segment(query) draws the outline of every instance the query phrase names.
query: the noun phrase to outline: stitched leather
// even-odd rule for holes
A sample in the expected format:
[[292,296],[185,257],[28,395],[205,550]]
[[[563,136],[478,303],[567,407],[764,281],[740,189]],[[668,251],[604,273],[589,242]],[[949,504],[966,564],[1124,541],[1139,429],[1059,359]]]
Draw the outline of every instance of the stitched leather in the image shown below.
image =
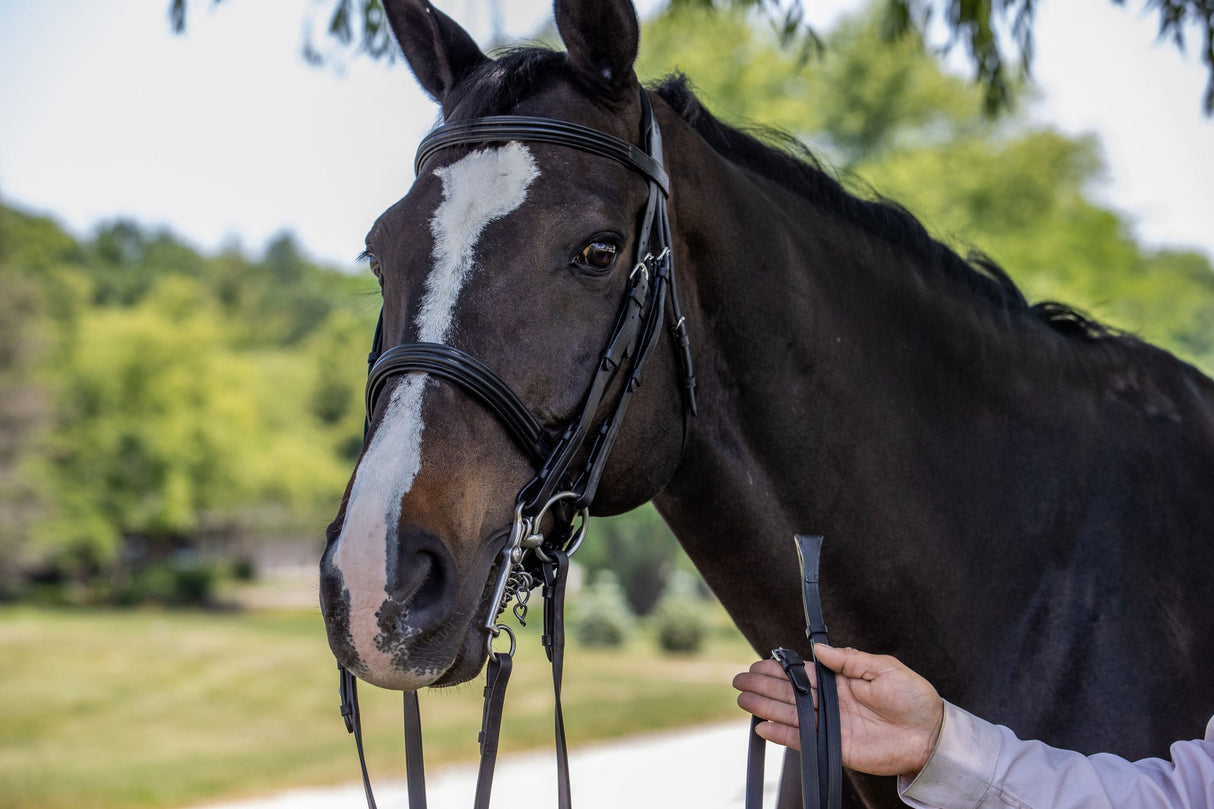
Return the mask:
[[614,160],[638,172],[659,186],[664,194],[669,194],[669,179],[661,163],[660,153],[652,157],[629,142],[585,126],[560,120],[527,116],[488,116],[482,118],[445,124],[432,131],[421,143],[415,158],[415,172],[419,177],[425,164],[436,152],[452,146],[469,144],[478,145],[495,142],[540,142],[565,146]]

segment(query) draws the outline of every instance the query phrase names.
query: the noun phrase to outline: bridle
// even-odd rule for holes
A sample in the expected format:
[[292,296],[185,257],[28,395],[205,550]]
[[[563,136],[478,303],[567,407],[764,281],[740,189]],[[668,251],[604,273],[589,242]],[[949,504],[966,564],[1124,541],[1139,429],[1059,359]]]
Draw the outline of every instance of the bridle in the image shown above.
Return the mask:
[[[445,124],[432,131],[420,144],[414,165],[418,177],[432,155],[452,147],[518,141],[559,145],[616,161],[643,177],[649,192],[639,223],[635,260],[612,331],[589,383],[579,414],[557,432],[544,427],[506,382],[479,360],[455,346],[432,343],[408,343],[384,349],[382,309],[369,359],[366,405],[368,431],[379,398],[392,376],[420,372],[456,385],[490,411],[532,461],[537,474],[517,495],[513,525],[494,567],[496,575],[485,622],[488,655],[480,762],[475,801],[477,809],[488,807],[503,702],[516,644],[513,631],[497,620],[513,597],[520,622],[525,618],[528,592],[542,581],[544,602],[544,646],[554,672],[559,809],[571,806],[560,694],[563,663],[563,602],[568,559],[584,538],[590,508],[629,404],[662,333],[667,307],[672,320],[669,330],[676,344],[683,404],[683,441],[686,445],[690,420],[696,413],[695,384],[688,333],[677,294],[669,221],[666,206],[670,182],[663,166],[662,135],[646,92],[640,91],[643,148],[598,130],[559,120],[528,116],[492,116]],[[404,692],[409,803],[412,809],[424,809],[426,803],[421,754],[420,716],[416,692]],[[363,747],[355,677],[339,665],[343,716],[356,741],[369,808],[375,808]],[[505,632],[511,644],[507,652],[495,651],[493,641]],[[613,405],[606,399],[616,380],[619,391]]]
[[[619,162],[646,179],[648,194],[637,241],[636,258],[612,332],[587,389],[581,411],[557,433],[543,426],[507,383],[473,356],[453,346],[431,343],[407,343],[384,350],[382,309],[375,333],[366,392],[367,432],[379,398],[392,376],[420,372],[456,385],[491,411],[531,460],[537,473],[518,493],[510,536],[499,554],[484,629],[488,656],[481,735],[481,757],[474,799],[474,809],[488,809],[505,694],[517,642],[511,628],[497,620],[513,598],[515,615],[524,622],[530,590],[541,581],[544,606],[543,644],[553,669],[558,808],[571,809],[568,760],[561,704],[564,641],[563,610],[568,560],[584,539],[590,507],[631,398],[661,334],[666,308],[671,309],[671,334],[677,346],[683,405],[683,444],[696,409],[690,344],[675,285],[670,228],[666,208],[670,184],[663,166],[661,133],[645,91],[640,93],[644,149],[597,130],[559,120],[527,116],[494,116],[442,125],[421,141],[414,166],[418,177],[430,157],[445,148],[500,142],[539,142],[572,148]],[[821,710],[815,712],[805,661],[789,649],[772,651],[793,684],[800,723],[803,807],[839,808],[841,773],[837,694],[832,673],[814,660]],[[426,809],[418,693],[406,690],[403,697],[408,797],[411,809]],[[818,593],[818,561],[822,537],[797,536],[808,637],[811,645],[827,640]],[[339,664],[342,717],[355,739],[369,809],[376,808],[365,759],[355,677]],[[762,809],[763,743],[752,725],[746,796],[746,809]],[[614,406],[605,401],[615,380],[623,379]],[[509,637],[509,651],[495,651],[494,640],[504,633]],[[610,413],[596,423],[597,414],[604,406]],[[574,460],[585,454],[580,468],[574,470]]]

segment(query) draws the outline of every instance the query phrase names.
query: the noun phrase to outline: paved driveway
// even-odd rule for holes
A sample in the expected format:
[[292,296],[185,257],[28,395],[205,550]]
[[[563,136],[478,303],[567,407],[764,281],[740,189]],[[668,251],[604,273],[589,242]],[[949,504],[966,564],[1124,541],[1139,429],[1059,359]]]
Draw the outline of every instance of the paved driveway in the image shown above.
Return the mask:
[[[681,809],[742,809],[744,800],[748,721],[744,720],[681,731],[636,737],[580,748],[570,753],[572,800],[575,809],[603,809],[677,807]],[[499,757],[493,791],[493,804],[498,807],[556,808],[554,754],[550,751]],[[293,791],[263,799],[224,804],[213,804],[197,809],[365,809],[365,799],[359,782],[339,787]],[[476,765],[463,765],[427,772],[428,805],[434,809],[471,809],[475,783]],[[379,809],[405,809],[407,802],[403,781],[374,783]],[[782,749],[768,744],[766,775],[768,806],[773,805]],[[350,755],[351,774],[357,774],[357,759],[351,744]]]

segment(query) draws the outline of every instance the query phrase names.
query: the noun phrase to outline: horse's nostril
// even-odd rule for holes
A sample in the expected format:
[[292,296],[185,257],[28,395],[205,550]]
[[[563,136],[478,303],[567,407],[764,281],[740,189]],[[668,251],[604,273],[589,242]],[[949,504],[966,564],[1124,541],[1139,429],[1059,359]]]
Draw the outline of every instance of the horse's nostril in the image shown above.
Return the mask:
[[440,559],[428,552],[418,553],[418,562],[424,562],[425,573],[420,582],[413,597],[420,606],[441,601],[446,588],[447,573]]
[[405,607],[396,621],[401,625],[396,630],[404,632],[406,621],[412,631],[429,627],[444,620],[451,608],[449,560],[437,538],[430,534],[418,532],[402,537],[400,552],[396,560],[392,586],[388,589],[391,600]]

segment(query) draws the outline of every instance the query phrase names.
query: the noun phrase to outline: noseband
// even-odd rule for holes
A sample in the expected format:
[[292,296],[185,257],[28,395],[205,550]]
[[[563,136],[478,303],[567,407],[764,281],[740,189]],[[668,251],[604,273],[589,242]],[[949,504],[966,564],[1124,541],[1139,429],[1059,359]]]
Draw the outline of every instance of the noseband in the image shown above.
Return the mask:
[[[504,692],[515,644],[511,629],[497,620],[513,597],[516,615],[523,621],[529,590],[543,580],[545,648],[553,667],[558,763],[558,798],[561,809],[571,805],[560,696],[563,650],[563,598],[568,558],[583,539],[590,508],[631,398],[660,337],[667,307],[672,318],[671,333],[676,343],[683,403],[683,440],[685,445],[691,417],[696,414],[695,385],[688,334],[677,295],[667,207],[669,180],[664,168],[661,133],[645,91],[640,92],[644,148],[591,128],[559,120],[526,116],[493,116],[442,125],[421,141],[414,164],[418,176],[433,155],[451,147],[513,142],[535,142],[567,147],[618,162],[641,176],[648,184],[648,197],[639,224],[635,258],[612,332],[587,387],[580,413],[557,431],[545,427],[511,388],[493,370],[463,350],[449,345],[415,342],[384,349],[382,309],[371,352],[366,393],[367,431],[382,392],[394,376],[411,373],[427,374],[455,385],[490,410],[534,465],[536,476],[517,494],[513,526],[495,566],[496,577],[483,630],[487,633],[488,662],[481,764],[475,800],[477,808],[488,806]],[[425,807],[424,777],[421,766],[420,723],[416,691],[405,691],[405,724],[409,801],[412,809]],[[342,713],[358,747],[368,805],[375,808],[363,751],[355,678],[341,666]],[[511,638],[509,652],[494,651],[494,640],[504,632]],[[615,404],[607,402],[607,393],[619,381]],[[545,531],[548,516],[555,526]]]

